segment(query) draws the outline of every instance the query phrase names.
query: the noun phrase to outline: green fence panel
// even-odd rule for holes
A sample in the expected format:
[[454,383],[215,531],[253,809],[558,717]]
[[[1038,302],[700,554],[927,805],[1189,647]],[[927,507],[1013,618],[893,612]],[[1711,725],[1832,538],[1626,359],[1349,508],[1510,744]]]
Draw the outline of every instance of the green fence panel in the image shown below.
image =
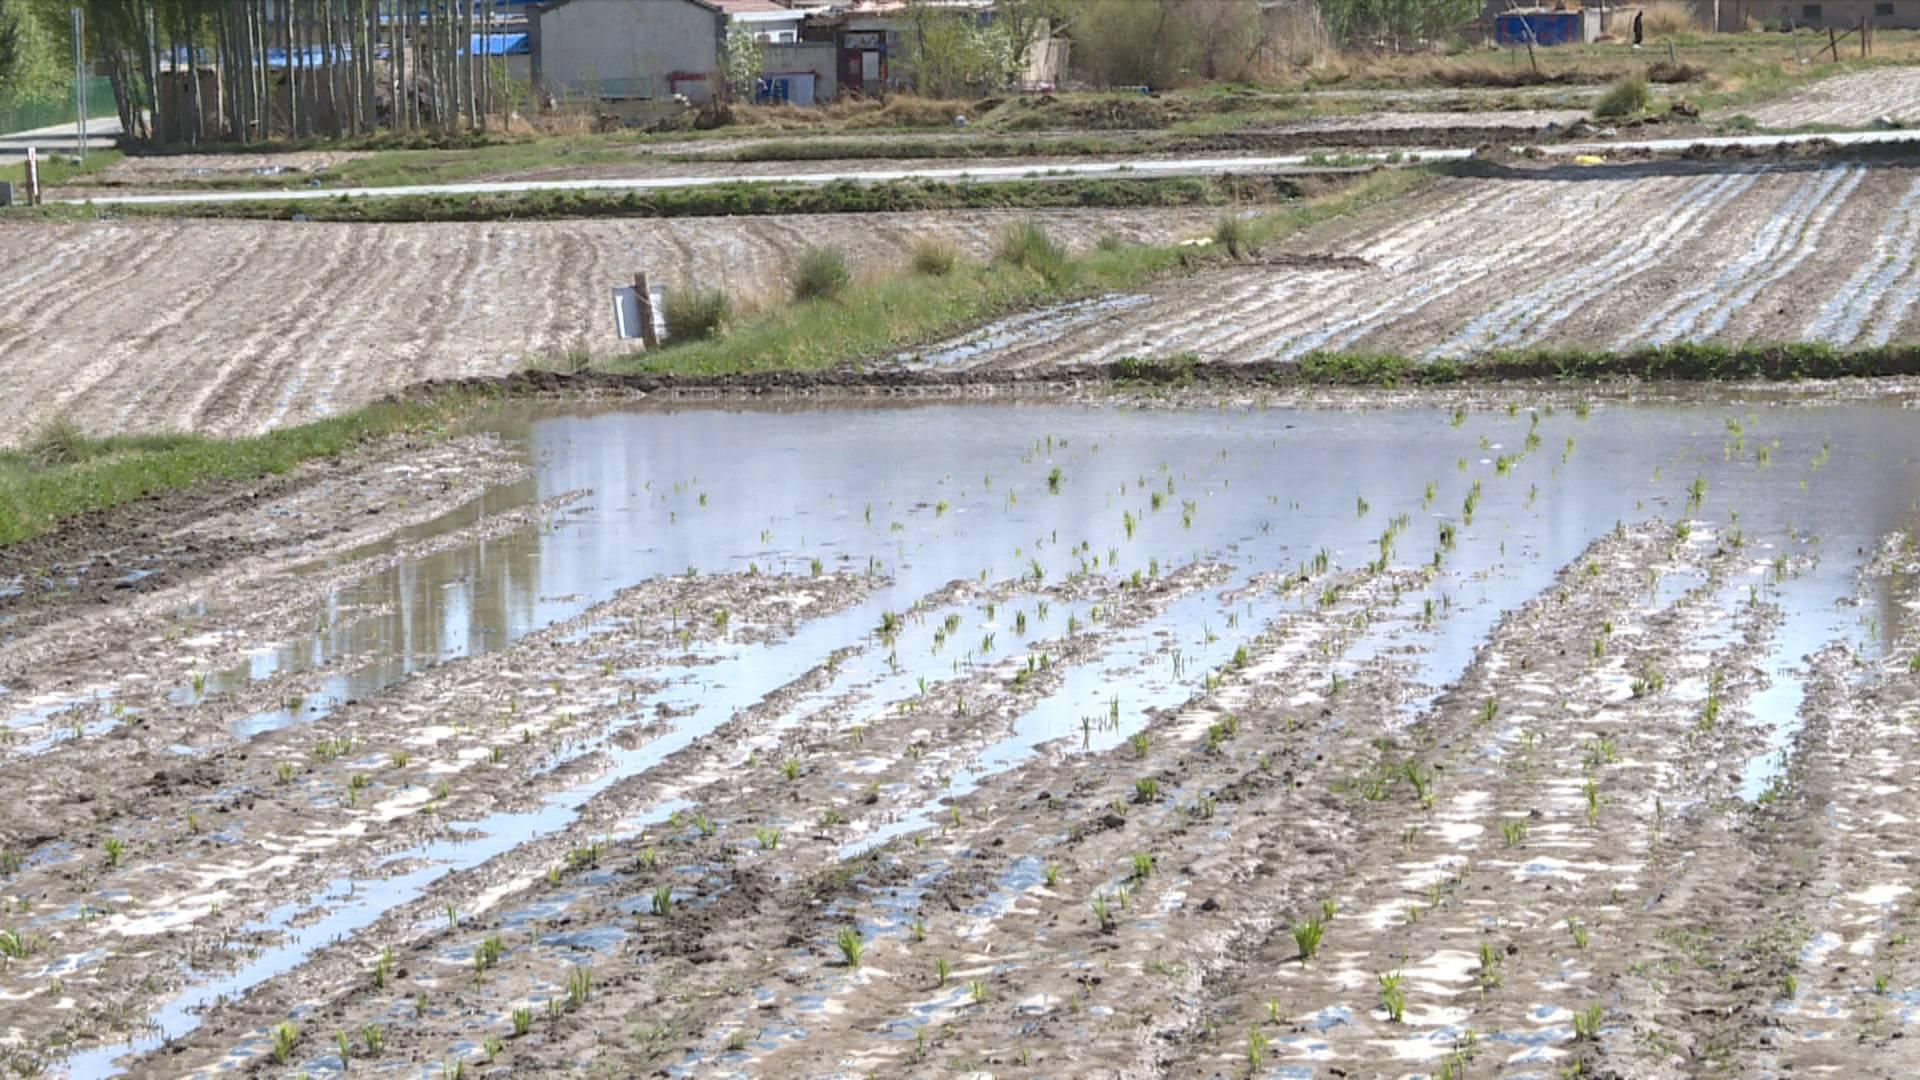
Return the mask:
[[[38,96],[32,99],[15,101],[0,99],[0,133],[18,132],[74,122],[77,118],[73,96],[70,87],[61,95]],[[93,76],[86,80],[88,113],[91,118],[111,117],[117,113],[117,107],[110,80],[104,76]]]

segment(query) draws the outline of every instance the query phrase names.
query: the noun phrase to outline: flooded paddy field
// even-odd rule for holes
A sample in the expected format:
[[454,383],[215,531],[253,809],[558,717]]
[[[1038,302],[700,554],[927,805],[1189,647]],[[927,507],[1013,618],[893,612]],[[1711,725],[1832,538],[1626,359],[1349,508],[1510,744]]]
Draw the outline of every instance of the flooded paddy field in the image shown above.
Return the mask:
[[1916,760],[1919,471],[1906,403],[1713,398],[1660,405],[1507,391],[1462,406],[1125,408],[1110,404],[535,408],[448,443],[368,454],[168,525],[205,559],[95,592],[99,566],[8,564],[0,603],[0,1060],[55,1075],[528,1075],[1011,1076],[1633,1075],[1899,1072],[1920,977],[1906,836],[1920,803],[1904,782]]

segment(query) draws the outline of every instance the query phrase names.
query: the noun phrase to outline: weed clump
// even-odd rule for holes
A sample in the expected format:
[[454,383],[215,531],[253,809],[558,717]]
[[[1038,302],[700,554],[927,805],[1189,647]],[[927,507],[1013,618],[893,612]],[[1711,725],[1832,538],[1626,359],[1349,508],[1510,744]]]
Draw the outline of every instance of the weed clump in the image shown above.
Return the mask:
[[801,254],[793,274],[793,297],[797,302],[817,299],[830,300],[836,298],[850,284],[851,276],[844,251],[831,247],[810,247]]
[[993,257],[996,262],[1019,267],[1037,274],[1050,283],[1058,284],[1068,279],[1072,269],[1071,259],[1065,248],[1052,238],[1040,224],[1030,220],[1003,228],[996,240]]
[[911,255],[911,269],[916,274],[932,277],[944,277],[953,271],[958,260],[958,250],[954,243],[948,240],[935,238],[925,238],[915,243]]
[[50,420],[37,430],[23,448],[26,455],[36,464],[44,466],[71,465],[88,457],[85,434],[68,417],[59,416]]
[[1593,113],[1596,118],[1616,118],[1632,116],[1644,111],[1648,107],[1649,93],[1645,78],[1629,77],[1614,83],[1606,93],[1595,103]]
[[1213,241],[1235,259],[1241,259],[1253,254],[1255,246],[1252,223],[1245,217],[1228,216],[1223,218],[1217,223],[1213,236]]
[[733,317],[732,301],[728,293],[722,288],[694,288],[668,292],[665,304],[665,316],[668,338],[678,341],[706,340],[718,336]]

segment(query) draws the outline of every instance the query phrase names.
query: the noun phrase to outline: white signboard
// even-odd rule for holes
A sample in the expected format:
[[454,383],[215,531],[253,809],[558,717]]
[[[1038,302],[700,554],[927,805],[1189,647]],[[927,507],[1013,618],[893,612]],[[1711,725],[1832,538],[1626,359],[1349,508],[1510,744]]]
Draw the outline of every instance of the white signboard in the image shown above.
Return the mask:
[[[631,286],[613,288],[614,311],[617,335],[623,339],[642,339],[640,315],[637,290]],[[654,284],[650,289],[652,301],[654,330],[657,338],[664,340],[666,336],[664,297],[664,287]]]

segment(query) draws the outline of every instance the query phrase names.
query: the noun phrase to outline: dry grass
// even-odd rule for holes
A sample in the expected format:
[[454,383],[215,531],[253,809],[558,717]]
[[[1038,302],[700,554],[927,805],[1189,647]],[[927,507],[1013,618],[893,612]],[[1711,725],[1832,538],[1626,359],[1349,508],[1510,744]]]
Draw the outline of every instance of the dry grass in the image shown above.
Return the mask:
[[955,116],[978,116],[996,103],[934,99],[902,94],[885,99],[851,98],[816,107],[735,105],[732,109],[734,123],[739,126],[771,128],[782,130],[812,129],[826,126],[852,129],[913,128],[951,128]]
[[1689,4],[1672,0],[1655,0],[1642,7],[1643,31],[1649,35],[1677,35],[1698,32],[1705,28],[1696,9]]

